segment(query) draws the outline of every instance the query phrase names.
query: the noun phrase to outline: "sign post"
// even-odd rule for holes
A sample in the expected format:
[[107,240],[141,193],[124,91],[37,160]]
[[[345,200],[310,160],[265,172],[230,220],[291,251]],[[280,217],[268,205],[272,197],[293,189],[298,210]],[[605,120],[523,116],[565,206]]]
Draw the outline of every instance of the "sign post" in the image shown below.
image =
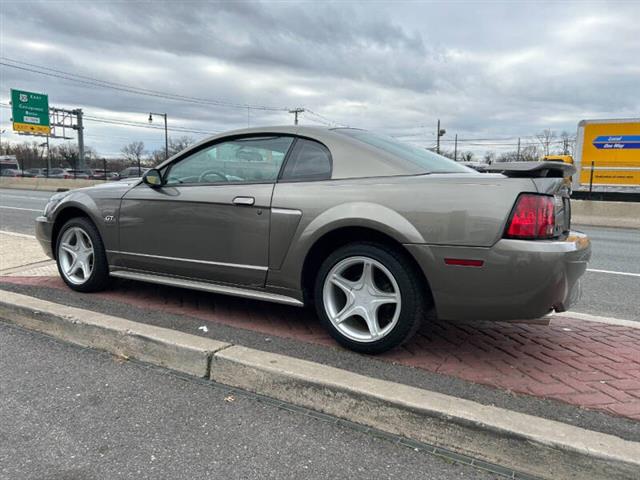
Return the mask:
[[50,127],[48,97],[46,94],[42,94],[12,89],[11,94],[13,131],[44,135],[50,135],[51,131]]

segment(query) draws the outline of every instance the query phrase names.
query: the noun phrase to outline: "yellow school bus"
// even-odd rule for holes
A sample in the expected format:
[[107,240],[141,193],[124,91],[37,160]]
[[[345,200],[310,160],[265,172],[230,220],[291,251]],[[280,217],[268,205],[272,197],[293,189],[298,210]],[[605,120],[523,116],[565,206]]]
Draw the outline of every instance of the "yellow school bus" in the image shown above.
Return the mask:
[[587,120],[579,121],[576,142],[575,164],[577,172],[573,180],[574,189],[580,186],[589,186],[591,182],[595,186],[640,187],[640,118],[629,119]]

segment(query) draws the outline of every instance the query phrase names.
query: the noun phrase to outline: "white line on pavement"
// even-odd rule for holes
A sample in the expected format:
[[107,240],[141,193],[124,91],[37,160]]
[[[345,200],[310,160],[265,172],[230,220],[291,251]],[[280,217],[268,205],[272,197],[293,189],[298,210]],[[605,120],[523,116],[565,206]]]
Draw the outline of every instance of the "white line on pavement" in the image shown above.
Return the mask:
[[0,234],[8,235],[11,236],[15,236],[25,238],[35,239],[36,238],[34,235],[30,235],[16,232],[0,230]]
[[604,324],[628,327],[636,329],[640,329],[640,319],[637,321],[614,318],[588,314],[577,312],[569,311],[567,312],[550,314],[551,317],[562,317],[571,319]]
[[33,209],[17,207],[1,206],[0,207],[0,208],[4,209],[8,209],[26,211],[37,212],[41,212],[44,210],[42,209]]
[[27,199],[43,201],[43,200],[47,200],[48,197],[37,197],[29,196],[17,195],[0,193],[0,198],[10,197],[12,198],[16,198]]
[[636,277],[640,277],[640,273],[623,272],[617,271],[604,270],[596,269],[587,269],[587,272],[600,273],[619,275]]

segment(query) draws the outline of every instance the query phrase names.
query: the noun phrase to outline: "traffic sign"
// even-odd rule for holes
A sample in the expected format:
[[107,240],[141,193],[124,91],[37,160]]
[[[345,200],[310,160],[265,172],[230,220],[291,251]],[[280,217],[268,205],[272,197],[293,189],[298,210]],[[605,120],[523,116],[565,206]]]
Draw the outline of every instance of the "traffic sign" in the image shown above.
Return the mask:
[[14,131],[28,133],[49,135],[51,133],[49,115],[48,96],[44,94],[30,92],[12,89],[11,94],[13,125]]

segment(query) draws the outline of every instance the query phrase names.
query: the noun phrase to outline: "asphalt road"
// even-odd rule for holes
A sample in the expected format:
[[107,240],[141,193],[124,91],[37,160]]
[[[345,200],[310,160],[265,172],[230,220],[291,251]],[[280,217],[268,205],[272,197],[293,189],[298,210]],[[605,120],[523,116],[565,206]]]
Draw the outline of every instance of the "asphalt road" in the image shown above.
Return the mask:
[[486,479],[498,477],[485,471],[397,443],[393,438],[381,438],[346,424],[277,406],[250,394],[232,393],[221,385],[195,381],[160,369],[118,360],[108,354],[60,343],[41,335],[0,324],[0,479],[69,479],[96,480],[167,478],[178,479],[218,478],[231,479],[419,478],[428,479]]
[[[577,312],[640,321],[640,307],[637,299],[640,298],[640,230],[581,226],[573,227],[588,234],[592,241],[593,254],[588,271],[583,278],[583,297],[571,310]],[[33,235],[33,221],[40,213],[52,193],[26,190],[0,189],[0,229]]]

